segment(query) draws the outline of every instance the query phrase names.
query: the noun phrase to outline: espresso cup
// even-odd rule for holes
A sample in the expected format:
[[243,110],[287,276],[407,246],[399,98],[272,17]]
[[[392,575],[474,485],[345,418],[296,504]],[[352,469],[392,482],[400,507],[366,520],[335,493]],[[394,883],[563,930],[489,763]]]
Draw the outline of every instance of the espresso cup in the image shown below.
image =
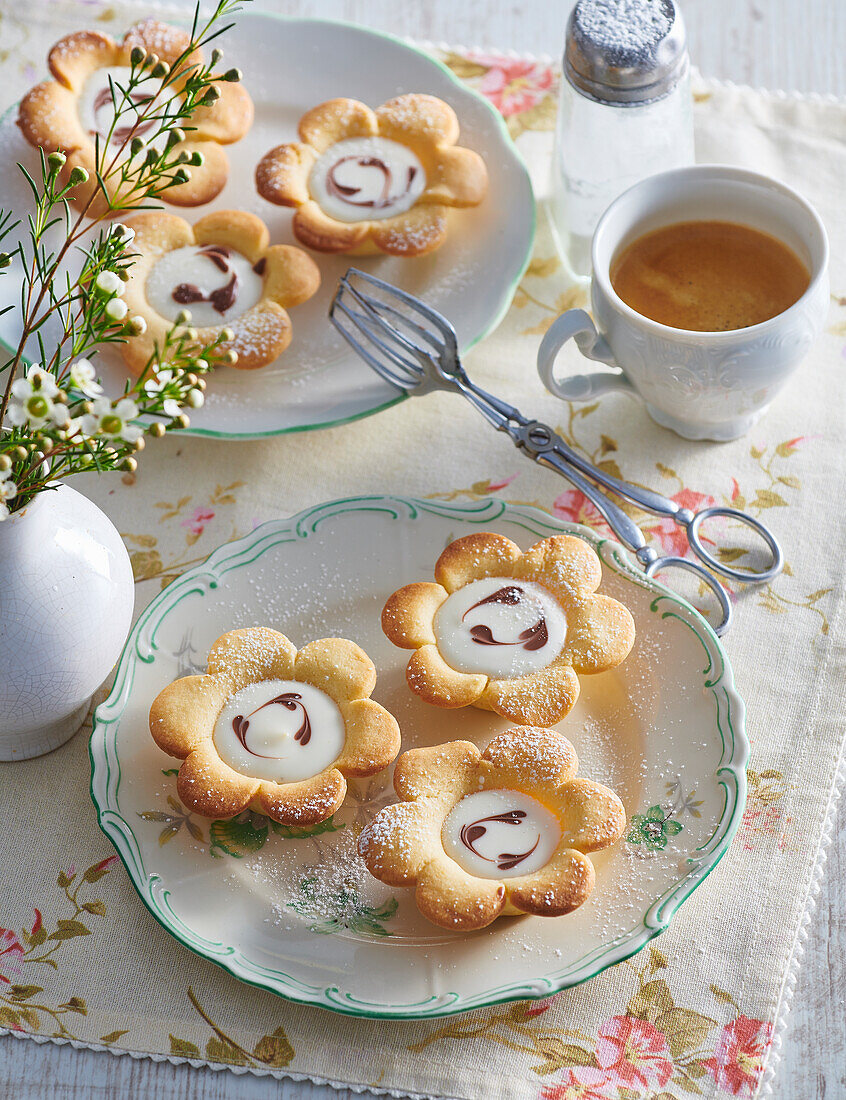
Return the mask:
[[[604,213],[592,237],[592,317],[582,309],[568,310],[553,323],[538,349],[538,374],[550,392],[568,401],[584,402],[615,391],[642,400],[653,420],[686,438],[725,441],[742,436],[760,417],[797,367],[822,329],[829,305],[828,240],[822,221],[812,206],[794,190],[767,176],[730,166],[706,165],[678,169],[646,178],[619,196]],[[610,282],[610,266],[618,253],[643,234],[677,222],[711,220],[741,223],[776,237],[802,258],[812,276],[807,290],[791,307],[776,316],[747,328],[713,332],[692,331],[666,326],[636,312],[617,295]],[[555,359],[563,345],[572,337],[585,357],[608,365],[613,370],[555,377]]]

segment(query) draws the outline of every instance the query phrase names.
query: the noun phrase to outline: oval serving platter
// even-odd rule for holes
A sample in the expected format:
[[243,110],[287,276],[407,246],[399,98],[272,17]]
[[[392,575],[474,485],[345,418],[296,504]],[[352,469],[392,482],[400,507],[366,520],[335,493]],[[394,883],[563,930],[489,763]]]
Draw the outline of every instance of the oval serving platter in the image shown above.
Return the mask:
[[[274,364],[250,373],[222,367],[209,377],[206,404],[191,415],[190,434],[223,439],[248,439],[330,427],[373,414],[405,398],[375,374],[351,351],[327,320],[328,307],[340,277],[352,262],[408,290],[454,318],[461,350],[466,351],[495,328],[504,315],[530,258],[535,228],[535,205],[528,173],[501,116],[489,102],[431,56],[387,34],[343,22],[289,18],[265,11],[240,12],[222,42],[227,63],[240,67],[257,111],[251,132],[229,149],[230,175],[224,190],[214,201],[195,209],[166,207],[191,222],[217,209],[242,209],[259,215],[269,227],[272,244],[297,244],[291,229],[292,211],[267,202],[257,194],[254,179],[256,163],[275,145],[297,139],[297,122],[308,109],[336,95],[357,98],[374,107],[403,92],[424,91],[442,98],[454,108],[461,124],[460,142],[481,153],[489,169],[489,191],[482,205],[451,215],[449,238],[436,253],[409,261],[390,257],[353,257],[312,253],[321,271],[322,287],[310,301],[291,310],[294,342]],[[32,198],[17,162],[36,170],[37,155],[16,128],[17,106],[0,118],[0,184],[5,206],[23,218]],[[128,374],[118,354],[107,350],[97,361],[108,393],[121,392]],[[16,261],[0,283],[0,307],[18,302],[22,275]],[[20,330],[17,310],[0,317],[0,346],[16,345]]]
[[[620,545],[535,509],[494,500],[462,505],[388,497],[362,497],[326,503],[288,519],[267,522],[174,580],[141,614],[124,649],[110,697],[97,709],[91,743],[92,793],[101,826],[115,846],[146,908],[176,940],[245,981],[298,1002],[370,1018],[433,1018],[518,999],[545,997],[590,978],[641,949],[660,932],[729,847],[745,804],[747,755],[743,704],[734,689],[731,667],[714,632],[691,606],[637,569]],[[403,673],[409,653],[395,649],[380,632],[380,610],[387,596],[406,581],[430,578],[436,557],[450,540],[481,528],[505,533],[524,548],[555,532],[575,533],[595,547],[603,563],[603,590],[628,604],[635,618],[638,640],[620,668],[583,680],[577,707],[559,727],[577,747],[581,774],[611,785],[622,797],[630,821],[621,843],[595,856],[597,888],[584,907],[561,919],[506,918],[475,934],[457,935],[430,925],[418,914],[411,891],[393,890],[370,878],[354,850],[359,831],[380,807],[394,800],[389,774],[350,783],[350,798],[330,822],[306,831],[283,828],[248,812],[231,821],[212,822],[185,811],[176,798],[175,762],[155,747],[147,728],[148,705],[161,688],[179,676],[203,670],[208,647],[222,632],[242,625],[271,625],[300,645],[314,638],[341,635],[361,643],[380,671],[374,697],[397,715],[405,748],[462,738],[482,746],[509,723],[479,710],[437,711],[409,693]]]

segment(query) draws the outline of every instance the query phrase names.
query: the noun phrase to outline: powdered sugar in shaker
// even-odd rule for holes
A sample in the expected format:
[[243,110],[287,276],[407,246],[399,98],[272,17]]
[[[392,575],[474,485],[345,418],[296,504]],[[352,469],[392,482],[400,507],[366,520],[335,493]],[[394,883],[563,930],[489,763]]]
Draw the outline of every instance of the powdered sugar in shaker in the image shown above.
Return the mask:
[[550,215],[557,244],[576,275],[590,272],[590,240],[601,214],[616,197],[633,184],[654,173],[694,163],[692,108],[684,21],[675,0],[578,0],[568,20],[552,181]]

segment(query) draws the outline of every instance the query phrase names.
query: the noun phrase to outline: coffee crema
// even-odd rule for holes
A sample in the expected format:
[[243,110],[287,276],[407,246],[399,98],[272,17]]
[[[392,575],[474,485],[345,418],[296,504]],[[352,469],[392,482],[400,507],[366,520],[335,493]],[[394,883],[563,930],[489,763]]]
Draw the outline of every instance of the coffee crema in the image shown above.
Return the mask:
[[635,311],[663,325],[679,329],[710,332],[735,330],[753,326],[784,312],[802,296],[810,284],[810,274],[804,263],[787,245],[771,235],[742,224],[718,221],[689,221],[669,225],[644,234],[620,251],[611,264],[610,279],[616,294]]

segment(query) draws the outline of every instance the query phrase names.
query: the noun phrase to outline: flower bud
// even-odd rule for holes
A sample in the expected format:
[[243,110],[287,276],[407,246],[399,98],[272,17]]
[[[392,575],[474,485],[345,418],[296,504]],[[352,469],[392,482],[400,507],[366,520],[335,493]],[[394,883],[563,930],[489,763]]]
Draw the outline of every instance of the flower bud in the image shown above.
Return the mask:
[[95,289],[102,294],[110,297],[123,294],[125,288],[123,283],[117,274],[111,271],[105,270],[99,273],[95,281]]
[[48,155],[47,162],[49,169],[53,172],[57,172],[61,170],[66,163],[67,159],[66,155],[60,151],[56,151]]
[[52,400],[54,404],[65,405],[68,401],[68,397],[67,393],[63,390],[58,390],[56,394],[53,395]]
[[205,391],[207,384],[205,378],[199,377],[196,384],[196,388],[200,389],[201,391]]
[[183,335],[187,342],[194,342],[198,339],[198,334],[197,329],[193,327],[188,327]]
[[0,252],[0,270],[7,268],[11,264],[12,258],[10,254],[4,252]]
[[81,466],[87,467],[93,463],[93,456],[88,452],[84,452],[79,455],[77,460]]
[[166,143],[166,147],[169,149],[180,143],[185,141],[185,131],[178,127],[169,131]]
[[148,66],[154,68],[158,65],[160,60],[157,54],[152,53],[147,56],[145,63],[145,67]]
[[132,445],[134,450],[139,451],[143,450],[146,444],[143,436],[140,436]]
[[233,349],[229,349],[224,352],[221,358],[221,362],[227,365],[234,366],[238,360],[238,355]]
[[145,142],[139,137],[137,136],[132,138],[130,145],[130,153],[133,158],[137,157],[145,147]]
[[204,162],[204,156],[202,152],[198,150],[194,150],[191,154],[188,162],[191,166],[198,167],[202,166]]
[[193,388],[188,393],[186,399],[187,403],[191,408],[198,409],[202,407],[204,403],[204,394],[197,388]]
[[177,164],[188,164],[191,160],[191,154],[186,150],[182,150],[178,155],[176,161]]
[[147,323],[144,317],[139,315],[134,315],[127,323],[127,328],[131,334],[135,336],[142,335],[147,330]]
[[9,470],[12,466],[12,462],[8,454],[0,454],[0,471],[4,472]]
[[133,67],[137,67],[143,64],[146,59],[146,52],[142,47],[137,46],[132,49],[130,56],[130,62]]
[[16,460],[23,461],[27,459],[29,455],[28,449],[21,445],[19,445],[12,450],[12,454]]
[[242,71],[236,68],[231,68],[224,74],[222,79],[227,82],[240,82],[242,79]]
[[149,167],[157,163],[159,159],[160,155],[156,149],[151,146],[148,150],[144,159],[144,164]]
[[183,413],[174,419],[174,424],[178,427],[184,429],[190,427],[190,420],[188,416]]
[[149,434],[155,438],[160,438],[164,436],[166,431],[165,425],[162,423],[157,421],[150,426],[149,430]]
[[175,319],[175,325],[186,325],[190,324],[192,317],[190,311],[184,309],[179,311]]
[[88,171],[80,165],[75,165],[70,174],[68,182],[70,187],[74,187],[79,185],[88,181],[89,177]]
[[168,65],[163,61],[159,61],[157,65],[152,69],[151,76],[156,79],[162,79],[168,75],[169,75],[170,69]]
[[109,300],[104,310],[106,317],[115,322],[119,322],[123,321],[127,314],[128,310],[126,303],[120,298],[116,297]]
[[190,179],[190,173],[183,167],[179,167],[174,174],[173,179],[176,184],[187,183]]
[[221,329],[219,335],[221,342],[231,342],[234,338],[234,333],[232,329],[228,327],[223,327],[225,328]]
[[210,63],[212,67],[214,67],[219,64],[223,57],[223,51],[217,47],[212,50]]
[[122,469],[130,473],[134,473],[137,469],[137,462],[134,458],[127,456],[120,465]]
[[120,243],[126,245],[130,244],[134,240],[135,234],[135,230],[121,223],[114,223],[111,228],[110,235],[115,238]]
[[212,84],[207,87],[204,94],[200,100],[200,104],[206,106],[213,106],[220,97],[220,91]]

